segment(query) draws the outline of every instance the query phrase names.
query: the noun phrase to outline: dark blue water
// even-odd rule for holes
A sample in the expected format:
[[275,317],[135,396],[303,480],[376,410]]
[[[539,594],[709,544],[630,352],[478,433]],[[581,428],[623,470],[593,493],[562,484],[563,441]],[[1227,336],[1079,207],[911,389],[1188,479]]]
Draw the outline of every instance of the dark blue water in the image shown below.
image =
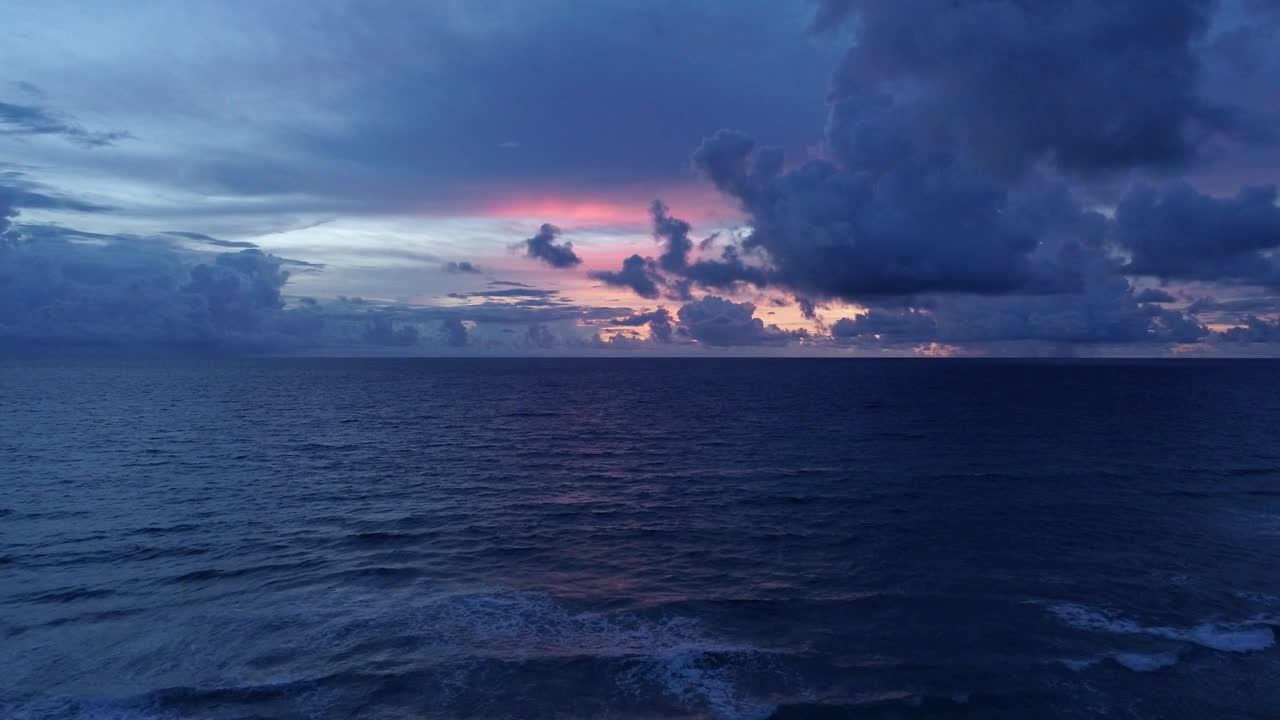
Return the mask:
[[283,360],[0,361],[0,718],[1280,718],[1280,449],[1280,363],[1087,363],[765,360]]

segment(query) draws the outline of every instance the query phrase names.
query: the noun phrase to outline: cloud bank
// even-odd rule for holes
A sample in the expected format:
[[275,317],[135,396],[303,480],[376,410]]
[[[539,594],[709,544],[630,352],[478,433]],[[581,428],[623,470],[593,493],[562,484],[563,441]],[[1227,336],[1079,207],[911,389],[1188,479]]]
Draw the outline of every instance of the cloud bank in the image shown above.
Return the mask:
[[[782,149],[763,146],[745,132],[723,129],[708,136],[691,154],[694,167],[747,214],[748,231],[740,245],[728,244],[720,259],[692,260],[691,228],[659,201],[653,204],[654,236],[663,250],[656,259],[633,255],[617,270],[592,275],[644,297],[690,298],[691,289],[775,288],[798,297],[806,317],[825,302],[868,308],[829,326],[835,344],[894,347],[923,343],[1184,344],[1268,338],[1266,318],[1236,315],[1236,331],[1211,331],[1190,303],[1142,281],[1220,284],[1271,293],[1280,285],[1280,212],[1275,185],[1242,186],[1232,197],[1206,194],[1178,176],[1206,171],[1235,152],[1265,151],[1275,145],[1276,107],[1248,94],[1224,95],[1205,81],[1208,76],[1257,73],[1268,61],[1261,38],[1277,39],[1275,22],[1264,22],[1265,4],[1232,6],[1260,56],[1228,65],[1217,52],[1223,41],[1221,7],[1207,0],[1178,0],[1165,4],[1079,0],[1058,3],[834,0],[820,4],[813,27],[824,33],[845,25],[857,37],[832,76],[822,154],[789,169]],[[782,335],[752,331],[736,309],[688,304],[679,315],[710,344],[729,336],[774,340]],[[1275,318],[1280,302],[1266,305]]]
[[[796,5],[712,2],[673,9],[642,3],[500,3],[482,13],[458,5],[399,10],[360,4],[361,33],[350,33],[351,4],[336,0],[307,3],[310,22],[300,27],[290,3],[238,8],[195,2],[182,13],[164,9],[103,28],[95,7],[63,20],[100,45],[103,67],[90,84],[59,74],[59,53],[30,44],[41,14],[0,10],[0,23],[14,28],[14,71],[30,75],[0,96],[0,333],[13,345],[100,344],[257,350],[311,347],[453,352],[788,347],[837,352],[991,351],[1034,346],[1057,352],[1106,347],[1156,352],[1206,352],[1275,342],[1280,315],[1280,214],[1275,174],[1280,164],[1280,16],[1272,3],[1249,0],[1061,0],[824,0]],[[396,277],[400,291],[378,300],[298,296],[359,272]],[[157,49],[159,36],[181,74],[128,64],[120,47]],[[616,198],[651,197],[649,251]],[[430,240],[413,237],[421,213],[453,213]],[[525,266],[501,256],[528,221],[546,222],[516,245]],[[128,107],[99,88],[128,77]],[[188,33],[184,12],[204,13],[208,33]],[[346,215],[360,220],[345,238],[327,224]],[[235,118],[206,97],[235,97]],[[635,296],[639,311],[619,306],[615,289]],[[487,232],[498,253],[472,252]],[[465,214],[493,214],[483,233]],[[243,43],[249,26],[274,40]],[[242,65],[201,60],[232,55]]]

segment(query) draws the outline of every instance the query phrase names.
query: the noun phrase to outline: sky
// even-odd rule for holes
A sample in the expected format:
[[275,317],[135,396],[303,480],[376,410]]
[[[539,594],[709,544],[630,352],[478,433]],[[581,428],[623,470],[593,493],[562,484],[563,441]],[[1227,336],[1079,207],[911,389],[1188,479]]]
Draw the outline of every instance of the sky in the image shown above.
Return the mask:
[[129,350],[270,354],[527,355],[1280,356],[1280,0],[705,0],[304,1],[143,3],[12,0],[0,6],[0,351]]

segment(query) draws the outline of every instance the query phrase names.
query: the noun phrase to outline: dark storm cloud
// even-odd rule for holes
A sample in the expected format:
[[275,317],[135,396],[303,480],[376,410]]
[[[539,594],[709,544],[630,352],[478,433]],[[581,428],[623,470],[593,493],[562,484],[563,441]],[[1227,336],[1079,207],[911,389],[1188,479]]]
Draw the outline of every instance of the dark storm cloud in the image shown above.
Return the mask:
[[[1169,0],[1154,5],[1146,0],[1073,0],[1062,2],[911,0],[890,3],[862,0],[827,4],[822,10],[827,26],[841,14],[855,19],[856,40],[833,79],[832,139],[841,155],[891,150],[899,142],[915,151],[972,147],[990,168],[1014,173],[1043,158],[1070,172],[1089,173],[1140,167],[1173,168],[1191,162],[1212,137],[1237,133],[1240,109],[1207,100],[1199,83],[1202,61],[1197,52],[1208,31],[1215,4],[1212,0]],[[874,147],[866,147],[866,135],[880,135]]]
[[650,330],[650,338],[656,342],[665,343],[671,342],[673,329],[672,318],[669,312],[664,307],[654,311],[632,315],[626,317],[613,319],[609,324],[624,326],[634,326],[647,325]]
[[749,265],[742,260],[737,245],[725,245],[718,260],[701,259],[690,263],[693,241],[688,237],[691,229],[690,223],[671,215],[667,206],[660,200],[655,200],[650,207],[654,238],[662,243],[663,251],[657,260],[637,254],[625,258],[620,271],[598,271],[589,273],[590,277],[600,280],[611,286],[630,289],[643,298],[654,299],[665,293],[670,299],[691,300],[693,286],[719,290],[732,290],[741,283],[748,283],[762,288],[769,283],[767,273],[761,268]]
[[1126,288],[1117,285],[1112,292],[1102,291],[1080,295],[1037,296],[1016,301],[1009,298],[978,298],[939,305],[936,315],[939,328],[937,339],[950,343],[975,343],[1031,340],[1055,343],[1171,343],[1194,342],[1207,332],[1196,320],[1178,311],[1161,309],[1154,305],[1141,305],[1133,301]]
[[1194,315],[1181,310],[1163,308],[1137,298],[1130,282],[1120,271],[1120,265],[1101,242],[1104,228],[1098,215],[1076,211],[1052,193],[1041,193],[1036,220],[1067,231],[1044,234],[1035,255],[1037,265],[1050,275],[1036,281],[1043,284],[1060,283],[1069,290],[1031,294],[948,295],[928,294],[911,298],[887,299],[868,314],[832,327],[837,340],[887,346],[935,342],[964,345],[1030,341],[1061,345],[1083,344],[1188,343],[1203,338],[1208,332]]
[[461,320],[454,318],[445,318],[440,325],[439,332],[446,345],[453,347],[461,347],[466,345],[468,340],[468,330]]
[[751,216],[752,231],[744,246],[766,250],[777,270],[777,281],[796,290],[820,297],[853,298],[938,291],[984,293],[1012,292],[1025,286],[1031,275],[1029,255],[1038,241],[1031,229],[1018,226],[1012,219],[1017,215],[1006,191],[978,170],[928,158],[915,159],[895,152],[900,162],[878,176],[858,168],[845,169],[824,160],[811,161],[790,173],[779,173],[780,159],[767,149],[756,152],[754,141],[739,133],[722,130],[702,144],[694,154],[694,163],[723,191],[738,199]]
[[1253,315],[1247,315],[1243,321],[1243,326],[1230,328],[1218,336],[1221,340],[1231,343],[1280,343],[1280,320],[1268,321]]
[[28,105],[0,102],[0,135],[40,135],[59,136],[79,145],[90,148],[109,146],[121,140],[130,138],[131,134],[121,131],[90,131],[71,119],[38,105]]
[[524,241],[527,257],[542,260],[553,267],[562,269],[574,267],[580,264],[581,260],[574,251],[571,243],[556,244],[555,239],[562,233],[558,227],[545,222],[540,227],[538,233]]
[[664,250],[658,259],[659,267],[669,272],[680,273],[688,267],[688,257],[693,248],[693,243],[689,236],[691,228],[689,222],[670,216],[668,207],[660,200],[654,200],[650,209],[654,227],[653,232],[655,237],[663,243]]
[[[760,146],[746,133],[724,129],[705,139],[692,155],[693,166],[748,213],[750,229],[742,251],[763,257],[764,280],[809,300],[835,299],[891,307],[839,323],[838,337],[973,342],[1037,339],[1052,342],[1189,342],[1207,332],[1194,317],[1135,296],[1124,274],[1275,284],[1276,208],[1272,190],[1247,189],[1234,199],[1214,199],[1174,185],[1161,191],[1134,191],[1122,202],[1115,221],[1084,207],[1080,198],[1106,194],[1108,178],[1124,171],[1154,177],[1216,158],[1212,142],[1256,143],[1266,138],[1256,130],[1256,96],[1210,97],[1201,82],[1212,3],[1204,0],[1151,3],[1080,0],[1059,3],[848,0],[822,3],[813,25],[823,31],[847,21],[857,38],[832,79],[826,128],[826,155],[785,171],[781,150]],[[1116,250],[1131,259],[1127,265],[1114,261]]]
[[237,253],[222,254],[215,257],[214,262],[198,264],[190,270],[190,280],[178,290],[190,299],[191,315],[206,336],[216,336],[222,334],[247,335],[258,333],[263,329],[265,316],[284,307],[280,293],[290,274],[282,269],[279,259],[256,250],[243,250]]
[[781,330],[775,325],[766,326],[762,320],[754,317],[755,305],[749,302],[737,303],[715,296],[708,296],[699,300],[684,304],[677,313],[680,322],[693,339],[710,346],[722,346],[783,345],[796,338],[797,334]]
[[1114,228],[1116,243],[1132,254],[1126,272],[1165,278],[1196,280],[1236,281],[1273,286],[1280,285],[1280,264],[1274,252],[1280,247],[1280,207],[1276,206],[1277,192],[1275,186],[1244,188],[1233,198],[1214,198],[1201,193],[1188,185],[1178,184],[1161,191],[1146,187],[1135,189],[1125,196],[1116,212]]
[[951,297],[924,302],[929,307],[875,308],[856,318],[842,318],[831,326],[832,337],[838,342],[871,346],[906,347],[932,342],[960,345],[975,345],[1029,341],[1063,345],[1094,344],[1193,343],[1208,336],[1208,330],[1191,314],[1136,301],[1122,277],[1112,276],[1099,285],[1081,293],[1032,296],[983,296]]
[[745,263],[741,258],[737,246],[727,245],[722,250],[720,260],[699,260],[689,265],[683,272],[685,278],[695,284],[705,288],[723,290],[731,290],[741,283],[749,284],[759,288],[769,284],[769,277],[765,270]]
[[652,299],[660,296],[659,284],[663,281],[658,273],[657,264],[652,259],[633,254],[624,260],[620,271],[601,271],[589,273],[590,277],[601,281],[610,286],[628,288],[641,297]]
[[899,311],[888,311],[881,309],[873,309],[854,318],[840,318],[831,327],[831,335],[838,340],[853,340],[864,339],[917,342],[934,338],[937,332],[936,322],[929,313],[910,309]]
[[468,261],[450,261],[443,266],[446,273],[453,274],[479,274],[483,271],[480,268]]
[[49,227],[38,233],[27,233],[25,226],[0,249],[0,336],[31,343],[97,343],[117,345],[158,344],[177,346],[241,346],[261,344],[272,331],[272,322],[283,306],[280,292],[288,278],[278,258],[252,249],[198,260],[161,241],[100,236],[84,243],[84,235]]

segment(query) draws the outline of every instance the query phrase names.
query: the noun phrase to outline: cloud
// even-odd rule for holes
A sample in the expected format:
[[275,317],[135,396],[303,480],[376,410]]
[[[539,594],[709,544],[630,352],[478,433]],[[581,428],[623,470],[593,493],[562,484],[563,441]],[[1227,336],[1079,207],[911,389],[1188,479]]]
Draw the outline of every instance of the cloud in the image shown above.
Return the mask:
[[8,231],[12,224],[10,219],[17,215],[18,211],[14,206],[12,194],[4,187],[0,185],[0,236],[2,236]]
[[620,271],[598,271],[589,273],[590,277],[601,281],[610,286],[628,288],[641,297],[652,299],[660,296],[659,284],[663,281],[657,270],[657,265],[652,259],[633,254],[624,260]]
[[1176,279],[1244,282],[1275,287],[1280,285],[1280,259],[1275,255],[1280,243],[1280,208],[1276,205],[1277,191],[1275,186],[1247,187],[1231,198],[1210,197],[1181,182],[1162,190],[1142,186],[1128,193],[1116,209],[1113,239],[1132,256],[1125,268],[1128,273]]
[[180,231],[168,231],[161,234],[210,246],[224,248],[254,249],[259,247],[257,244],[249,241],[228,241],[219,239],[200,233]]
[[191,268],[189,281],[179,288],[179,293],[189,299],[190,316],[205,337],[217,337],[254,334],[262,331],[264,316],[283,307],[281,291],[290,274],[282,269],[279,259],[257,250],[242,250],[236,253],[221,254],[215,257],[213,263],[201,263]]
[[[527,328],[530,324],[591,322],[613,318],[620,309],[558,302],[551,306],[527,306],[556,292],[529,288],[495,289],[493,301],[446,307],[417,306],[342,297],[324,301],[304,297],[290,306],[284,293],[295,261],[251,248],[232,252],[211,252],[203,234],[182,232],[143,236],[89,233],[56,226],[27,224],[11,228],[0,237],[0,342],[8,350],[81,345],[195,351],[237,352],[250,351],[297,352],[324,349],[382,348],[403,352],[431,352],[472,345],[470,326]],[[517,343],[488,341],[475,346],[475,351],[509,355],[529,346],[527,336]],[[549,331],[538,335],[539,341],[561,342],[561,337]]]
[[443,267],[444,271],[451,274],[479,274],[483,271],[480,268],[468,261],[449,261]]
[[441,323],[439,332],[447,346],[454,347],[461,347],[466,345],[468,340],[468,330],[461,320],[454,318],[446,318]]
[[1158,288],[1145,288],[1134,296],[1135,301],[1142,303],[1173,303],[1178,299],[1168,292]]
[[1210,335],[1207,329],[1190,314],[1137,301],[1123,277],[1105,274],[1092,276],[1083,292],[1034,296],[976,296],[917,299],[918,305],[894,308],[873,308],[863,316],[839,319],[830,330],[836,343],[901,348],[932,342],[981,348],[1002,343],[1033,342],[1048,343],[1062,350],[1079,344],[1145,344],[1194,343]]
[[1280,313],[1280,296],[1264,295],[1258,295],[1219,300],[1212,297],[1200,297],[1190,304],[1186,310],[1190,313],[1195,314],[1211,312],[1216,313]]
[[25,344],[90,343],[120,345],[156,345],[202,347],[242,347],[269,344],[275,318],[283,307],[280,291],[288,278],[278,258],[253,249],[207,257],[185,254],[165,241],[97,235],[86,242],[83,235],[53,227],[30,235],[23,229],[0,247],[0,336]]
[[650,337],[654,342],[665,343],[671,342],[673,330],[672,317],[664,307],[657,310],[614,319],[609,324],[623,326],[633,326],[648,325],[650,332]]
[[928,292],[998,293],[1015,291],[1026,285],[1032,275],[1029,256],[1036,246],[1035,232],[1013,222],[1018,213],[1006,191],[979,170],[929,156],[917,157],[896,153],[897,164],[886,165],[878,176],[858,164],[844,168],[824,160],[813,160],[788,173],[779,173],[781,158],[768,148],[757,151],[754,141],[739,132],[721,130],[703,142],[692,156],[695,164],[720,190],[736,198],[751,217],[752,229],[744,247],[766,251],[776,270],[776,281],[806,295],[849,299]]
[[410,347],[418,344],[418,332],[415,327],[408,325],[403,325],[396,327],[393,321],[386,317],[378,316],[370,320],[363,334],[364,341],[368,344],[377,346],[398,347]]
[[525,287],[514,287],[497,290],[486,290],[461,293],[449,293],[449,297],[458,299],[481,298],[550,298],[558,295],[559,291]]
[[[265,238],[262,222],[295,229],[320,216],[375,225],[379,213],[454,211],[535,191],[552,198],[664,196],[650,207],[655,246],[590,277],[646,298],[685,303],[692,321],[666,316],[672,339],[699,326],[749,327],[755,314],[695,303],[702,291],[741,301],[753,287],[795,299],[817,328],[830,308],[854,304],[870,311],[831,325],[832,343],[902,345],[914,342],[1176,343],[1208,338],[1205,322],[1273,322],[1272,309],[1225,308],[1257,288],[1280,289],[1274,176],[1279,104],[1271,91],[1280,68],[1275,2],[1027,0],[829,0],[795,5],[765,1],[694,4],[678,12],[644,3],[502,2],[484,12],[460,5],[362,9],[360,33],[350,33],[350,3],[318,0],[302,25],[282,6],[209,7],[199,29],[178,9],[127,17],[97,41],[102,68],[53,84],[60,60],[25,31],[47,19],[40,8],[6,17],[22,74],[79,102],[58,113],[36,92],[10,85],[15,102],[0,105],[0,129],[14,152],[0,179],[0,233],[5,233],[5,294],[21,286],[33,311],[7,309],[6,332],[245,346],[381,342],[407,327],[417,334],[414,348],[448,344],[440,323],[456,319],[471,333],[468,348],[484,349],[507,323],[525,346],[530,323],[544,325],[565,348],[583,319],[617,319],[623,311],[576,304],[568,292],[455,293],[467,302],[429,308],[322,301],[290,306],[286,287],[353,292],[327,232]],[[450,230],[398,249],[376,232],[355,233],[340,255],[469,275],[481,236],[452,215]],[[694,168],[744,213],[746,226],[700,242],[678,206],[691,149]],[[552,267],[580,272],[584,261],[553,225],[545,225],[517,251]],[[264,252],[255,260],[219,260],[215,250],[257,250],[220,234],[323,259],[330,269]],[[427,297],[447,290],[410,284],[442,279],[404,267],[402,286],[368,284],[394,297]],[[81,124],[133,128],[146,142],[100,153],[69,149],[121,141]],[[20,208],[36,219],[84,225],[98,234],[11,222]],[[273,42],[246,44],[224,31],[248,22]],[[178,213],[207,233],[156,234]],[[65,22],[91,29],[112,13],[90,7]],[[233,224],[189,220],[213,212],[243,215]],[[69,178],[57,192],[10,168],[47,180]],[[1225,299],[1183,307],[1177,300],[1199,294]],[[173,62],[158,66],[134,63],[159,51]],[[573,112],[528,113],[549,103]],[[489,237],[520,239],[508,226]],[[822,39],[803,36],[808,18]],[[38,322],[58,317],[57,333]]]
[[831,336],[837,340],[851,342],[866,340],[915,343],[933,339],[937,334],[937,325],[932,315],[925,311],[910,308],[899,311],[888,311],[881,309],[872,309],[866,313],[852,318],[840,318],[831,327]]
[[524,241],[526,248],[526,255],[531,258],[542,260],[553,267],[562,269],[575,267],[582,262],[573,249],[572,243],[567,242],[558,245],[554,241],[562,232],[557,226],[545,223],[540,226],[538,233]]
[[82,213],[112,212],[116,208],[71,197],[52,191],[43,185],[27,178],[25,172],[6,170],[0,173],[0,195],[11,209],[65,210]]
[[997,0],[976,4],[915,0],[893,4],[849,0],[822,3],[813,26],[823,31],[847,21],[857,38],[832,79],[823,155],[786,170],[781,150],[761,146],[747,133],[723,129],[706,138],[692,155],[693,166],[748,213],[750,227],[741,250],[761,257],[765,280],[811,302],[832,299],[874,306],[869,314],[838,322],[837,340],[996,342],[1193,342],[1208,333],[1193,315],[1153,304],[1158,295],[1135,296],[1126,273],[1169,279],[1226,280],[1256,284],[1275,284],[1275,190],[1246,187],[1235,199],[1215,199],[1175,184],[1156,191],[1135,190],[1122,199],[1114,221],[1081,201],[1106,196],[1121,172],[1156,178],[1221,156],[1214,143],[1255,144],[1263,139],[1250,125],[1252,97],[1210,98],[1200,80],[1212,3],[1198,0],[1171,2],[1154,23],[1149,3],[1087,0],[1042,4]]
[[1139,295],[1120,270],[1120,264],[1101,243],[1099,218],[1053,201],[1053,194],[1044,195],[1049,200],[1040,206],[1038,213],[1069,232],[1044,235],[1036,255],[1038,265],[1049,270],[1049,278],[1040,282],[1059,282],[1063,289],[1035,294],[931,294],[884,300],[862,316],[832,326],[833,339],[839,342],[888,347],[910,347],[929,341],[970,347],[1023,342],[1046,343],[1064,353],[1076,344],[1173,344],[1197,342],[1209,333],[1192,313],[1151,303],[1153,294]]
[[910,148],[912,153],[968,148],[990,169],[1007,173],[1021,172],[1044,159],[1066,172],[1087,174],[1135,168],[1177,168],[1197,159],[1212,138],[1243,133],[1237,106],[1208,100],[1199,82],[1203,64],[1199,51],[1210,29],[1214,3],[1209,0],[1169,0],[1155,7],[1145,0],[1078,0],[1034,4],[1013,0],[973,3],[932,0],[886,3],[871,0],[825,2],[819,13],[820,24],[829,28],[839,16],[852,20],[857,39],[832,80],[832,139],[841,155],[875,153],[881,158],[895,147]]
[[691,264],[684,270],[683,275],[689,282],[705,288],[724,290],[731,290],[741,283],[746,283],[761,289],[770,283],[769,274],[761,268],[747,264],[742,260],[738,247],[734,245],[726,245],[722,250],[720,260],[699,260]]
[[529,345],[535,348],[544,349],[549,349],[557,346],[557,338],[553,332],[543,325],[537,323],[528,325],[525,335],[526,340]]
[[749,283],[761,288],[768,284],[767,273],[760,268],[748,265],[742,260],[737,245],[725,245],[718,260],[700,260],[689,262],[694,243],[689,237],[691,227],[689,223],[670,214],[669,209],[661,200],[654,200],[650,208],[654,238],[662,243],[663,251],[657,260],[635,254],[624,259],[622,268],[618,271],[598,271],[589,273],[590,277],[600,280],[611,286],[630,289],[641,297],[652,299],[659,297],[665,289],[669,298],[684,300],[692,299],[691,287],[696,286],[719,290],[733,290],[740,283]]
[[73,120],[57,114],[41,106],[16,104],[0,102],[0,135],[39,135],[60,136],[76,144],[90,148],[104,147],[132,137],[129,133],[121,131],[89,131]]
[[1244,319],[1244,326],[1229,328],[1218,336],[1222,341],[1233,343],[1280,343],[1280,320],[1268,321],[1253,315],[1247,315]]
[[[5,49],[24,60],[22,73],[79,101],[73,111],[125,125],[146,140],[148,153],[112,160],[113,176],[171,190],[282,202],[304,196],[322,212],[374,213],[421,210],[424,196],[445,209],[464,207],[482,194],[538,188],[578,192],[631,183],[657,184],[679,177],[687,150],[705,131],[750,113],[750,129],[800,145],[810,140],[813,113],[819,112],[833,49],[804,36],[807,7],[764,0],[699,4],[673,9],[635,2],[589,4],[549,0],[536,6],[505,0],[483,10],[458,2],[395,8],[343,0],[200,7],[201,23],[177,7],[126,17],[105,5],[70,15],[42,6],[3,14],[11,33]],[[89,72],[66,75],[58,47],[40,41],[40,29],[57,26],[65,37],[93,37],[95,59]],[[573,112],[529,113],[550,99]],[[77,158],[75,169],[105,169],[103,161]],[[359,14],[361,32],[351,32],[352,13]],[[241,29],[248,27],[260,42],[246,42]],[[766,91],[774,101],[761,105],[754,96]],[[296,23],[303,5],[309,21]],[[141,60],[164,56],[164,64]]]
[[660,200],[654,200],[650,209],[654,227],[653,232],[655,237],[663,242],[664,250],[658,259],[659,267],[669,272],[680,273],[688,267],[688,257],[693,248],[693,243],[689,236],[691,228],[689,222],[670,216],[668,207]]
[[[796,108],[820,112],[830,50],[803,37],[806,9],[762,0],[688,5],[677,11],[644,3],[583,4],[554,0],[534,8],[523,3],[502,3],[483,11],[456,4],[447,13],[434,8],[388,10],[362,9],[362,21],[370,35],[352,37],[344,13],[317,11],[314,25],[333,52],[357,78],[350,89],[350,123],[324,139],[338,146],[343,156],[448,183],[480,177],[531,182],[558,180],[587,188],[602,184],[671,177],[678,172],[688,147],[708,129],[749,113],[754,129],[801,144],[807,141],[813,127]],[[551,98],[573,113],[528,113]],[[369,57],[418,60],[370,67]],[[765,91],[775,100],[765,108],[751,98]],[[654,112],[655,107],[681,107],[682,113]],[[740,41],[727,45],[716,40],[729,35]],[[425,42],[433,50],[425,59],[419,48]],[[553,46],[544,41],[550,33],[558,39]],[[612,92],[623,81],[629,92]]]
[[682,305],[677,314],[680,321],[691,338],[706,345],[724,347],[730,346],[783,345],[799,336],[795,333],[784,331],[774,325],[766,326],[762,320],[754,317],[755,305],[748,302],[736,303],[717,296],[709,296]]

